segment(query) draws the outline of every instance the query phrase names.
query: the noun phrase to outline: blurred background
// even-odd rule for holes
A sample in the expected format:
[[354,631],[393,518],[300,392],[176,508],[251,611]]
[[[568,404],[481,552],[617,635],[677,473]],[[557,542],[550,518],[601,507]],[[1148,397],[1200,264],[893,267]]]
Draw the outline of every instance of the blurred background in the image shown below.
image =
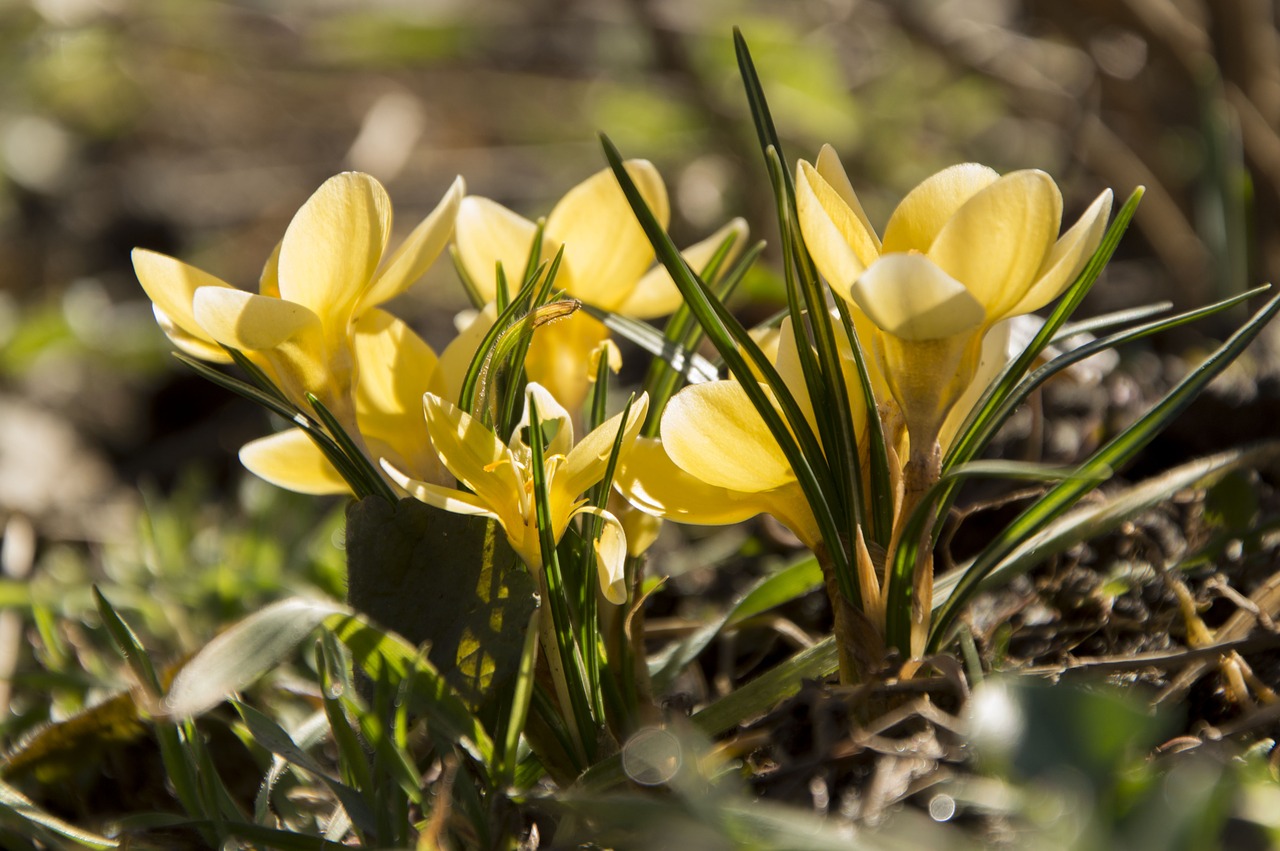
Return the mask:
[[[880,227],[902,194],[924,176],[955,162],[976,159],[998,169],[1042,167],[1058,179],[1071,220],[1106,186],[1122,200],[1140,183],[1148,190],[1135,224],[1085,310],[1109,310],[1165,299],[1188,308],[1276,278],[1280,262],[1280,39],[1271,0],[703,0],[411,0],[0,0],[0,518],[20,513],[53,539],[100,540],[129,532],[138,484],[169,490],[186,470],[200,469],[217,488],[240,481],[235,449],[268,429],[265,416],[174,363],[130,266],[133,246],[163,250],[249,289],[294,211],[327,176],[347,168],[371,172],[388,186],[402,234],[430,210],[457,173],[470,188],[532,217],[545,214],[565,190],[605,165],[596,133],[607,132],[626,155],[654,160],[671,188],[676,242],[698,239],[735,214],[748,218],[755,236],[774,241],[772,203],[733,58],[731,26],[740,26],[751,46],[792,163],[829,141],[839,150],[874,223]],[[465,297],[445,261],[396,309],[439,345]],[[773,312],[781,293],[766,261],[743,293],[743,311]],[[1196,348],[1198,337],[1172,336],[1159,345]],[[1221,337],[1228,323],[1196,331]]]

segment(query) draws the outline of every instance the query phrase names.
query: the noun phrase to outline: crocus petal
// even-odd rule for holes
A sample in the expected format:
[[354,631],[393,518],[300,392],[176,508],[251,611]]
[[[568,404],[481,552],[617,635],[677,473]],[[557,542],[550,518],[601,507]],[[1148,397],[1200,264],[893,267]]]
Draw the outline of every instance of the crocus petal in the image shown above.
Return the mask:
[[412,496],[422,502],[452,513],[470,516],[483,516],[502,523],[502,518],[490,509],[477,495],[413,479],[402,472],[383,458],[381,465],[394,482]]
[[224,345],[241,350],[269,350],[275,348],[306,329],[318,326],[319,319],[317,315],[301,304],[276,298],[262,296],[231,288],[215,287],[202,287],[195,294],[193,301],[193,312],[196,322],[211,338]]
[[465,191],[463,178],[458,176],[440,202],[424,220],[417,226],[393,254],[362,299],[359,307],[361,311],[388,301],[404,292],[422,276],[437,258],[453,234],[457,212]]
[[279,281],[279,259],[281,244],[277,243],[264,266],[259,279],[259,294],[266,296],[280,298]]
[[614,482],[619,491],[641,511],[683,523],[698,525],[725,525],[745,520],[767,510],[767,501],[758,493],[737,491],[709,484],[680,468],[669,457],[660,440],[653,438],[637,438],[619,465]]
[[672,460],[687,472],[709,484],[745,493],[766,491],[796,479],[772,433],[737,381],[717,381],[685,387],[670,400],[662,418],[660,431],[663,443]]
[[515,469],[508,449],[491,430],[447,401],[429,393],[424,396],[424,410],[428,433],[440,459],[451,473],[474,492],[479,501],[497,515],[509,533],[523,524],[521,505],[525,485]]
[[281,298],[304,305],[321,318],[330,333],[339,330],[345,334],[345,323],[372,281],[386,246],[391,226],[391,206],[385,190],[374,178],[361,173],[347,172],[330,178],[315,192],[294,217],[286,231],[280,250],[279,269],[279,287]]
[[857,241],[866,252],[871,248],[866,232],[858,218],[826,181],[806,162],[800,161],[796,179],[796,198],[798,219],[805,244],[818,269],[836,293],[848,299],[849,288],[867,268],[853,245]]
[[881,243],[854,190],[846,172],[834,148],[828,144],[824,144],[821,149],[814,165],[818,175],[824,179],[860,222],[866,237],[865,243],[860,237],[851,244],[864,265],[869,265],[881,254]]
[[[653,249],[611,170],[604,169],[571,189],[555,207],[547,218],[546,234],[564,245],[564,280],[556,283],[576,297],[602,308],[613,310],[624,301],[653,261]],[[665,227],[670,215],[666,189],[655,167],[646,160],[630,160],[624,166],[658,222]]]
[[948,337],[981,324],[986,315],[982,305],[973,297],[962,283],[954,279],[923,255],[914,254],[887,254],[870,267],[857,281],[851,291],[852,300],[881,330],[905,340],[930,340]]
[[805,379],[793,324],[790,316],[786,316],[779,325],[776,350],[773,357],[775,368],[785,385],[796,400],[811,428],[816,429],[816,419]]
[[[647,319],[664,316],[673,312],[683,304],[683,297],[664,265],[658,265],[645,274],[626,298],[613,309],[622,315],[642,319]],[[734,240],[724,261],[726,265],[732,263],[739,253],[749,231],[744,219],[736,218],[705,239],[681,252],[686,262],[695,273],[701,274],[722,244],[731,236]]]
[[604,521],[600,534],[594,544],[600,587],[606,600],[615,605],[626,603],[625,564],[627,553],[626,535],[621,523],[613,514],[604,509],[588,505],[578,509],[573,515],[586,514],[598,517]]
[[568,317],[540,327],[534,332],[525,360],[525,368],[530,379],[544,385],[569,410],[578,410],[585,399],[593,376],[589,369],[591,353],[608,337],[608,331],[603,324],[580,311]]
[[429,346],[403,322],[385,311],[374,309],[362,315],[355,324],[352,344],[359,373],[357,388],[357,409],[393,413],[410,412],[420,420],[422,395],[431,388],[433,375],[437,366],[437,358]]
[[949,219],[972,197],[998,180],[999,176],[994,170],[982,165],[969,163],[952,166],[929,177],[905,196],[892,215],[885,229],[882,248],[883,252],[929,251],[935,239]]
[[440,354],[437,368],[431,381],[430,392],[447,399],[458,400],[466,373],[488,331],[496,320],[497,313],[495,303],[490,302],[481,310],[473,313],[470,320]]
[[545,431],[550,425],[554,430],[554,435],[544,447],[546,455],[566,455],[574,444],[572,417],[547,389],[535,382],[530,382],[526,387],[525,403],[521,419],[511,438],[509,445],[514,451],[522,442],[521,433],[531,425],[531,406],[535,406],[539,420]]
[[[226,361],[227,357],[195,318],[193,311],[193,302],[196,291],[201,288],[214,287],[235,290],[231,285],[195,267],[166,255],[135,247],[131,256],[138,279],[154,306],[164,315],[171,327],[181,332],[187,340],[204,342],[212,352],[219,352],[222,356],[214,359]],[[200,357],[205,355],[190,351]]]
[[176,323],[156,305],[152,304],[153,312],[158,325],[172,343],[184,353],[202,360],[221,363],[230,363],[233,359],[221,346],[210,340],[207,334],[202,331],[197,335],[190,333]]
[[928,251],[929,258],[955,279],[962,282],[985,308],[990,322],[1003,318],[1026,294],[1057,236],[1061,219],[1062,199],[1054,181],[1041,170],[1025,170],[1007,174],[969,199],[946,223]]
[[501,264],[511,292],[519,288],[536,232],[535,224],[497,203],[486,198],[470,195],[460,202],[456,219],[454,240],[463,269],[486,300],[494,300],[496,293],[496,266]]
[[948,448],[971,411],[991,383],[1001,372],[1013,357],[1025,348],[1026,340],[1020,345],[1013,338],[1014,321],[1025,317],[1016,317],[996,323],[984,336],[976,371],[968,386],[952,407],[939,433],[939,441],[944,451]]
[[1096,250],[1105,233],[1112,203],[1112,191],[1108,189],[1099,195],[1077,222],[1057,241],[1046,258],[1036,281],[1017,304],[1008,311],[1007,315],[1018,315],[1035,311],[1057,298],[1074,280]]
[[350,487],[307,434],[301,429],[294,428],[252,441],[241,448],[239,455],[242,464],[255,475],[273,484],[294,492],[319,495],[349,493]]
[[632,403],[624,426],[623,411],[607,420],[588,434],[569,451],[563,465],[552,482],[553,502],[563,502],[574,499],[603,478],[620,428],[622,432],[622,458],[626,455],[635,439],[647,413],[648,405],[648,395],[643,393]]

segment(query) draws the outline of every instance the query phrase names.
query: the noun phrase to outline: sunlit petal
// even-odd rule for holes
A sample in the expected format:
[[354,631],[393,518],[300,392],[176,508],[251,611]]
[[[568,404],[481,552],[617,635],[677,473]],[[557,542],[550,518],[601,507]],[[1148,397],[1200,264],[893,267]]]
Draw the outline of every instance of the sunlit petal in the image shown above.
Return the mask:
[[355,324],[352,344],[359,373],[357,388],[357,410],[372,410],[389,413],[412,412],[415,418],[420,419],[423,394],[431,389],[433,376],[437,366],[437,358],[429,346],[403,322],[385,311],[374,309],[363,314]]
[[948,337],[981,324],[986,315],[982,305],[972,296],[964,285],[947,274],[922,254],[886,254],[859,278],[851,292],[854,302],[881,330],[906,340],[928,340]]
[[509,288],[513,291],[519,287],[536,232],[536,225],[503,206],[486,198],[469,195],[461,201],[457,213],[454,239],[460,262],[482,296],[487,300],[494,300],[496,292],[496,267],[501,263]]
[[669,402],[661,422],[661,437],[668,454],[677,465],[708,484],[743,492],[765,491],[796,479],[772,433],[737,381],[716,381],[687,387],[675,395]]
[[1091,205],[1076,223],[1056,242],[1043,263],[1037,280],[1018,303],[1008,311],[1008,315],[1026,314],[1036,310],[1057,298],[1074,280],[1096,250],[1105,233],[1112,203],[1112,190],[1106,189]]
[[305,306],[290,301],[258,295],[231,288],[217,287],[203,287],[194,294],[193,313],[196,322],[213,340],[239,350],[266,350],[275,348],[305,329],[319,325],[319,318]]
[[422,276],[437,258],[453,234],[458,209],[465,192],[465,184],[462,177],[458,177],[435,208],[410,234],[391,256],[361,301],[360,310],[384,303],[404,292]]
[[[565,246],[564,265],[568,273],[568,282],[558,282],[573,295],[599,307],[613,310],[625,300],[653,261],[653,250],[612,171],[605,168],[571,189],[547,217],[546,234]],[[666,189],[655,167],[646,160],[632,160],[625,163],[626,170],[660,224],[665,227],[670,215]]]
[[1057,236],[1061,218],[1061,196],[1052,178],[1038,170],[1025,170],[1007,174],[969,199],[943,227],[928,252],[930,259],[957,281],[961,281],[985,308],[990,322],[1004,317],[1026,294]]
[[854,246],[856,241],[867,254],[874,248],[860,220],[823,178],[806,162],[800,161],[796,179],[796,196],[798,220],[805,244],[818,269],[836,293],[847,298],[849,289],[866,268]]
[[315,192],[294,217],[286,231],[280,250],[279,269],[279,290],[282,298],[306,306],[323,319],[327,328],[345,323],[371,282],[385,250],[391,226],[391,206],[385,190],[376,180],[366,174],[347,172],[330,178]]
[[634,441],[648,411],[648,395],[642,393],[632,403],[624,426],[622,412],[607,420],[584,437],[568,452],[564,465],[551,484],[561,500],[572,500],[603,478],[618,432],[623,429],[621,457],[625,457]]
[[885,229],[882,248],[883,252],[928,251],[945,224],[970,198],[999,179],[999,175],[993,170],[983,165],[969,163],[952,166],[931,176],[908,193],[893,213]]
[[[861,239],[861,235],[851,244],[864,266],[874,261],[881,252],[881,243],[854,190],[846,172],[834,148],[828,144],[823,144],[814,166],[817,174],[824,179],[859,221],[865,233],[866,240]],[[857,234],[856,229],[851,229],[851,233]]]
[[939,441],[944,451],[950,446],[968,415],[991,383],[1022,348],[1012,337],[1011,333],[1015,321],[1027,317],[1016,317],[996,323],[984,337],[976,371],[967,388],[955,403],[945,421],[939,434]]
[[[136,276],[156,308],[162,312],[172,327],[183,334],[185,339],[205,342],[213,351],[222,352],[196,319],[193,312],[193,302],[196,291],[201,288],[214,287],[235,290],[231,285],[195,267],[166,255],[136,247],[131,254]],[[200,358],[205,355],[187,350]],[[226,360],[225,353],[221,353],[219,360]]]
[[252,441],[241,448],[239,455],[241,462],[250,472],[271,483],[294,492],[316,495],[350,493],[350,487],[307,434],[301,429],[294,428]]
[[259,279],[259,295],[280,298],[279,284],[279,257],[282,243],[277,243],[264,266]]
[[590,370],[590,355],[608,336],[608,331],[603,324],[583,312],[579,311],[571,316],[538,328],[533,335],[525,361],[525,367],[530,379],[544,385],[569,410],[578,410],[585,399],[593,376]]
[[[664,316],[673,312],[683,304],[683,297],[664,265],[657,265],[643,276],[628,296],[613,309],[623,315],[641,319],[646,319]],[[744,219],[736,218],[705,239],[681,252],[683,257],[695,273],[701,274],[725,240],[733,235],[734,241],[724,261],[725,266],[732,263],[739,253],[748,233],[748,227]]]
[[450,403],[432,394],[424,396],[424,412],[431,441],[445,466],[458,480],[474,491],[479,500],[499,517],[509,533],[523,523],[520,501],[525,484],[516,470],[507,448],[492,431]]
[[204,360],[221,363],[231,363],[233,358],[221,346],[211,340],[207,334],[201,330],[198,335],[189,332],[175,323],[158,305],[152,304],[153,312],[158,325],[172,343],[181,351],[193,357]]
[[700,525],[725,525],[746,520],[768,509],[768,501],[759,493],[737,491],[709,484],[683,470],[670,459],[660,440],[652,438],[637,438],[628,453],[621,461],[615,477],[615,486],[631,503],[644,512],[679,522]]
[[587,505],[574,512],[574,516],[584,514],[598,517],[604,521],[599,536],[594,543],[600,588],[606,600],[615,605],[620,605],[626,602],[627,597],[625,579],[625,562],[627,555],[627,545],[625,532],[619,520],[611,512],[598,507]]
[[496,320],[497,313],[495,304],[491,301],[481,311],[473,313],[469,321],[439,355],[438,364],[431,381],[430,392],[452,401],[458,401],[466,373],[488,331]]
[[501,522],[502,518],[488,508],[486,504],[474,494],[413,479],[408,476],[384,459],[380,464],[394,482],[416,499],[427,504],[455,514],[486,517]]
[[565,455],[573,447],[574,439],[572,417],[547,389],[535,382],[530,382],[526,388],[525,402],[522,417],[511,439],[512,448],[521,441],[521,433],[531,425],[531,405],[535,407],[544,430],[552,430],[554,434],[544,448],[547,455]]

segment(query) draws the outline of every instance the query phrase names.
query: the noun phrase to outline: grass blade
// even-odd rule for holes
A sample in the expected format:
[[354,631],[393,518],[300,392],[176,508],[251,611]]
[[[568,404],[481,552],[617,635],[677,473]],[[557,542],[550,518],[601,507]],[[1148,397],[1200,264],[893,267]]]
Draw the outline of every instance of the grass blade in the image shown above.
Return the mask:
[[1136,455],[1151,439],[1185,408],[1208,383],[1236,359],[1280,309],[1280,296],[1271,299],[1198,367],[1187,375],[1147,413],[1098,450],[1080,469],[1082,478],[1064,481],[1016,518],[979,556],[961,578],[954,591],[938,612],[930,639],[930,651],[934,653],[948,635],[951,626],[960,610],[991,571],[1029,538],[1047,526],[1094,486],[1090,479],[1094,471],[1108,468],[1116,469]]

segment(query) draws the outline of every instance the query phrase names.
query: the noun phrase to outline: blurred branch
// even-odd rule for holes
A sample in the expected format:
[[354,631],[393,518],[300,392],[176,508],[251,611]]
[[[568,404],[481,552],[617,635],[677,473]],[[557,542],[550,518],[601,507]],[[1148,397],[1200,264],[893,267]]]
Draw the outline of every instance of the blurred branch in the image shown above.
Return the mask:
[[[1055,80],[1016,60],[1019,53],[1013,34],[997,27],[965,28],[948,27],[939,17],[921,9],[920,3],[892,3],[886,5],[905,32],[928,44],[951,63],[982,75],[1002,85],[1011,108],[1025,116],[1051,122],[1076,139],[1081,158],[1106,183],[1123,191],[1135,184],[1146,184],[1147,192],[1136,222],[1160,259],[1190,299],[1202,301],[1209,297],[1208,250],[1172,193],[1139,153],[1104,123],[1096,113],[1084,111],[1077,95],[1065,89]],[[1191,32],[1166,26],[1165,30],[1180,39],[1193,39]],[[1156,7],[1154,0],[1145,0],[1142,5]]]

